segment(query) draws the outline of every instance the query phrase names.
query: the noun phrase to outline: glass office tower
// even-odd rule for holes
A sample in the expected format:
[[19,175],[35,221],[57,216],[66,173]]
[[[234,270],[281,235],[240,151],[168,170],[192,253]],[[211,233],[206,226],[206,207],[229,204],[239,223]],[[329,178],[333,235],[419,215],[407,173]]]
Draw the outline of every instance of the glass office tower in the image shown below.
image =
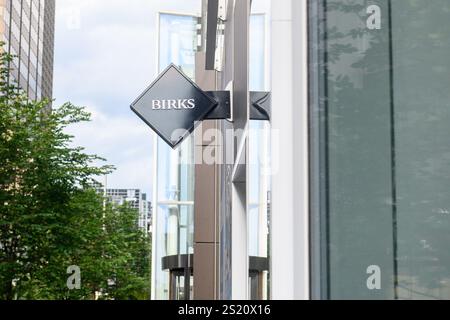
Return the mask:
[[0,23],[0,34],[1,40],[4,44],[3,49],[15,56],[10,66],[11,70],[11,76],[10,81],[17,82],[22,89],[27,93],[30,99],[52,98],[53,73],[54,36],[55,14],[55,0],[2,0],[0,3],[1,14]]

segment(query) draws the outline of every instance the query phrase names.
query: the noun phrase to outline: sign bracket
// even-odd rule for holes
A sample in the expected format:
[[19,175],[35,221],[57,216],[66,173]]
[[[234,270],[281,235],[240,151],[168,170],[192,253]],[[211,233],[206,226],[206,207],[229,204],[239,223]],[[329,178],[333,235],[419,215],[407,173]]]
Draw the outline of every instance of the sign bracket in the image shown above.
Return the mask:
[[[270,121],[271,109],[271,96],[270,92],[251,92],[250,95],[251,103],[250,118],[251,120]],[[204,120],[226,120],[232,118],[231,111],[232,105],[231,107],[230,91],[207,91],[206,93],[216,100],[218,104],[211,112],[207,114]]]
[[[166,142],[173,148],[180,144],[195,128],[196,122],[207,120],[227,120],[233,122],[231,95],[230,91],[204,91],[199,87],[177,67],[171,64],[131,106],[132,110]],[[251,101],[250,114],[250,120],[270,121],[271,107],[271,94],[267,92],[250,92]]]

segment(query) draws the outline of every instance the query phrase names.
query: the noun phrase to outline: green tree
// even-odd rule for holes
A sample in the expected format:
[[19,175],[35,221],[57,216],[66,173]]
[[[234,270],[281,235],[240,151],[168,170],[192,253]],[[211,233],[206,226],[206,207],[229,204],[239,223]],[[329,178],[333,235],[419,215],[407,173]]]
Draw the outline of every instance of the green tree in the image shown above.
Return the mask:
[[[105,206],[102,198],[91,189],[93,177],[110,173],[114,169],[110,166],[97,166],[93,164],[105,160],[97,156],[85,154],[83,147],[71,147],[73,137],[65,133],[66,127],[72,124],[90,120],[90,114],[83,109],[67,103],[53,110],[49,109],[49,100],[31,101],[16,85],[8,83],[10,55],[3,52],[0,56],[0,299],[95,299],[100,291],[103,299],[149,299],[150,239],[137,226],[138,212],[127,207]],[[81,268],[81,290],[69,290],[66,283],[68,278],[67,268],[73,265]]]

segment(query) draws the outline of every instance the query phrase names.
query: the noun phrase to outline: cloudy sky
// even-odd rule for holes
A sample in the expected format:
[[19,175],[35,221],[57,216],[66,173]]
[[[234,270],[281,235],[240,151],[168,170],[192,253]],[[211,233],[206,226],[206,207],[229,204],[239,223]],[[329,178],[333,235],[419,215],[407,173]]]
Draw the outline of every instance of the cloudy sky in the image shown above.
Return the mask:
[[56,106],[68,101],[77,105],[86,106],[93,115],[93,122],[73,127],[69,132],[76,136],[75,144],[86,147],[87,152],[97,154],[108,159],[108,163],[117,166],[117,171],[108,178],[108,188],[139,188],[150,194],[152,185],[151,167],[152,155],[152,131],[130,111],[129,106],[142,91],[150,84],[157,74],[157,13],[161,11],[178,12],[199,14],[201,0],[57,0],[54,93]]

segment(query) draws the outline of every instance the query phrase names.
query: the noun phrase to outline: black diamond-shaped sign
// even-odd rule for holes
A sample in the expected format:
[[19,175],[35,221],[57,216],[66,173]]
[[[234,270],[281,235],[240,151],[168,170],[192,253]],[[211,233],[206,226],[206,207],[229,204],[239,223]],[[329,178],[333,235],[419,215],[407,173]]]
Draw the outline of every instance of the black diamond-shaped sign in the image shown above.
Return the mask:
[[196,122],[203,120],[207,114],[211,112],[218,104],[212,97],[203,91],[180,70],[175,65],[171,64],[131,106],[131,109],[165,141],[173,148],[177,146],[188,136],[194,131]]

